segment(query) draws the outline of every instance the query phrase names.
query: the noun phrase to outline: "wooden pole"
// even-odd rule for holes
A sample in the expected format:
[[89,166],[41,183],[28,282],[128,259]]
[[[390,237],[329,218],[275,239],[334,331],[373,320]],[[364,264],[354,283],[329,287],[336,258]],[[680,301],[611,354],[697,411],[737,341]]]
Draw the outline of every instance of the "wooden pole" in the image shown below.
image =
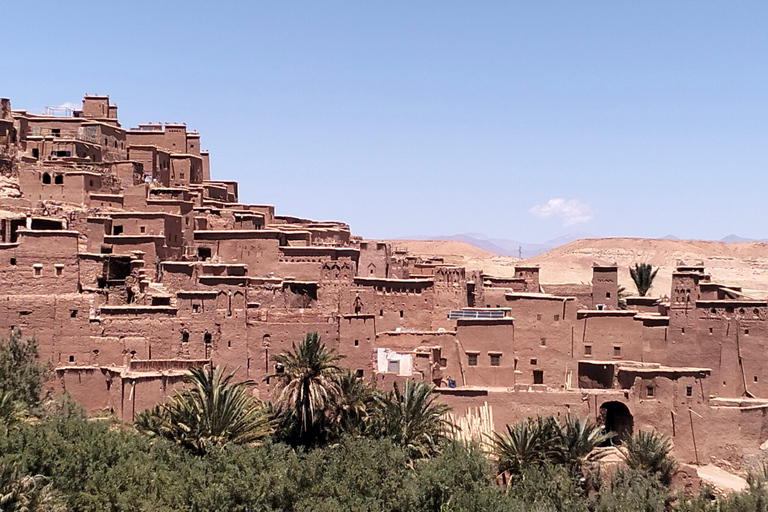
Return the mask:
[[693,445],[695,454],[696,464],[700,465],[697,448],[693,423],[692,416],[693,416],[693,412],[691,408],[688,409],[689,414],[689,418],[692,436]]

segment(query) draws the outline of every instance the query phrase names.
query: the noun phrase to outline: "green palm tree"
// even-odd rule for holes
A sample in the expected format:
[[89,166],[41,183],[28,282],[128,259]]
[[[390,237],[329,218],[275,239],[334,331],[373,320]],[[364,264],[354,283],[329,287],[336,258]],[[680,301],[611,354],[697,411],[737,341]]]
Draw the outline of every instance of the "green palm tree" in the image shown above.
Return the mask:
[[138,414],[135,423],[137,429],[148,434],[166,437],[202,455],[213,447],[220,447],[230,443],[237,444],[254,443],[268,436],[273,430],[270,416],[263,404],[249,392],[254,383],[250,380],[233,382],[234,372],[224,375],[224,368],[192,368],[190,376],[185,381],[191,387],[179,391],[164,404]]
[[292,350],[272,356],[277,372],[267,377],[277,379],[275,393],[274,406],[288,434],[288,441],[300,444],[309,444],[326,435],[327,416],[333,415],[332,407],[341,393],[341,389],[338,380],[342,370],[336,364],[343,358],[322,343],[317,332],[309,332],[298,344],[293,343]]
[[498,462],[498,474],[509,476],[519,474],[522,469],[530,465],[540,463],[551,460],[557,454],[560,435],[559,426],[552,416],[544,417],[539,416],[535,419],[527,418],[514,425],[507,425],[505,434],[494,433],[492,441],[493,452]]
[[[601,427],[585,418],[583,420],[576,416],[567,415],[563,424],[558,423],[559,432],[557,446],[557,461],[573,467],[579,469],[595,448],[601,445],[615,436],[613,432],[604,432]],[[594,455],[595,460],[602,455]]]
[[446,404],[437,402],[437,396],[434,392],[435,385],[420,381],[404,380],[402,390],[394,382],[392,391],[379,397],[377,402],[375,435],[389,439],[406,449],[411,459],[431,456],[439,451],[439,446],[453,427],[443,416],[452,409]]
[[53,484],[45,477],[41,475],[21,475],[16,468],[3,464],[0,468],[0,511],[5,512],[63,512],[67,510],[66,501],[62,495],[53,488]]
[[668,486],[677,469],[677,462],[670,454],[672,447],[670,438],[658,432],[649,430],[647,431],[639,431],[636,435],[625,438],[623,455],[626,463],[630,468],[657,475],[660,481]]
[[366,383],[348,370],[339,375],[338,381],[340,392],[334,405],[334,418],[338,434],[344,433],[356,436],[364,433],[375,406],[376,392],[374,387]]
[[650,264],[644,263],[636,263],[634,267],[629,267],[630,274],[637,288],[639,296],[645,296],[651,287],[658,271],[658,267],[655,271]]

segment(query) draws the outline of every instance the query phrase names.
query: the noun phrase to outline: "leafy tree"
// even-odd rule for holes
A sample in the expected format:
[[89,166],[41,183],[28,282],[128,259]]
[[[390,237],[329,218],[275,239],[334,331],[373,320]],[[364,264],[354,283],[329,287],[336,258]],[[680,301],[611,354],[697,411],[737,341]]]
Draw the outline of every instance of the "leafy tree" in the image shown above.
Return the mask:
[[651,287],[654,280],[659,269],[654,270],[650,264],[644,263],[636,263],[634,267],[629,267],[630,274],[637,288],[639,296],[645,296]]
[[28,408],[36,408],[44,397],[44,385],[50,365],[39,362],[39,353],[38,346],[34,338],[22,339],[19,329],[15,330],[6,341],[0,341],[0,393],[11,393],[11,401],[20,402]]
[[429,383],[405,379],[401,392],[399,385],[394,382],[392,391],[378,398],[374,431],[374,435],[385,438],[404,448],[412,459],[430,456],[438,452],[439,446],[452,426],[443,416],[452,409],[446,404],[437,402],[437,396],[434,392],[435,385]]
[[670,455],[672,444],[669,437],[654,431],[640,431],[633,436],[624,439],[624,458],[627,465],[630,469],[641,471],[656,476],[662,484],[669,485],[677,469],[676,459]]
[[162,436],[190,449],[195,453],[203,454],[213,447],[232,443],[236,444],[251,443],[264,439],[272,432],[272,425],[267,412],[262,403],[249,392],[249,388],[254,385],[253,381],[232,382],[234,372],[225,375],[223,368],[213,368],[209,366],[205,368],[192,368],[190,376],[185,380],[191,387],[179,391],[164,404],[139,414],[135,422],[137,429],[148,434]]
[[332,415],[332,407],[338,400],[341,390],[338,380],[342,370],[336,365],[342,358],[322,342],[317,332],[310,332],[297,344],[293,343],[291,351],[272,356],[278,370],[267,378],[275,378],[277,382],[275,393],[274,406],[287,433],[286,438],[290,443],[307,445],[316,442],[327,435],[328,416]]

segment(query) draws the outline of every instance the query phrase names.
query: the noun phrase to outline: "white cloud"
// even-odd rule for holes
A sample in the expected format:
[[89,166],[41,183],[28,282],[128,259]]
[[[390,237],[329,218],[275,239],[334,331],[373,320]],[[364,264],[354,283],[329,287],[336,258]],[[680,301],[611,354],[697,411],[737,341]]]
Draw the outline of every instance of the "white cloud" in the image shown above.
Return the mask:
[[594,215],[594,209],[588,204],[576,199],[565,200],[564,198],[553,198],[542,204],[533,206],[528,212],[543,219],[558,217],[562,220],[564,226],[569,226],[585,222],[591,220]]

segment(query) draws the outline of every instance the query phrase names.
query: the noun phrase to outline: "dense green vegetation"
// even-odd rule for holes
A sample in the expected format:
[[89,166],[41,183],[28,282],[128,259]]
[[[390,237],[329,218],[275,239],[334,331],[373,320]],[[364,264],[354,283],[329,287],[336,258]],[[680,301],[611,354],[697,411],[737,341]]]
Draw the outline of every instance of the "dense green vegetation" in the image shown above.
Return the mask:
[[[64,397],[44,401],[18,389],[41,391],[46,369],[38,364],[34,342],[16,339],[0,344],[0,365],[13,371],[0,377],[0,404],[13,412],[0,418],[0,511],[440,511],[570,511],[574,512],[653,511],[768,511],[768,470],[764,468],[750,476],[750,489],[725,499],[713,499],[706,489],[696,497],[684,498],[668,487],[676,463],[669,453],[669,439],[646,431],[626,440],[626,462],[611,470],[596,463],[595,447],[610,437],[587,419],[540,417],[511,425],[490,442],[491,454],[477,446],[450,441],[450,426],[441,419],[446,407],[435,401],[429,385],[407,382],[386,393],[378,392],[335,365],[339,358],[312,334],[276,360],[282,363],[275,405],[260,403],[249,391],[252,382],[238,382],[223,369],[200,369],[192,373],[186,390],[138,418],[136,428],[110,420],[89,420],[79,405]],[[7,347],[12,343],[24,345],[25,351]]]
[[638,291],[638,296],[645,296],[651,287],[654,280],[658,272],[658,268],[654,270],[650,264],[646,263],[636,263],[634,267],[629,267],[630,275]]

